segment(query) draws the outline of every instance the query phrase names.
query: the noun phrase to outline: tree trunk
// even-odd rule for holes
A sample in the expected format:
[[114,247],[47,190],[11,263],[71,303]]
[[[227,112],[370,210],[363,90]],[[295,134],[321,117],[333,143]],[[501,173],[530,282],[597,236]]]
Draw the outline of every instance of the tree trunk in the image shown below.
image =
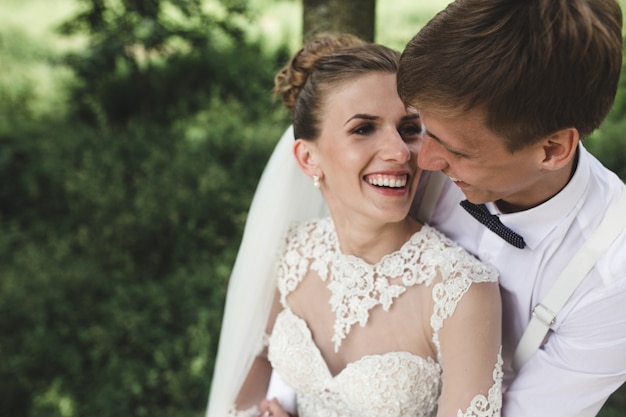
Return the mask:
[[376,0],[303,0],[303,39],[305,42],[315,35],[322,32],[345,33],[349,33],[357,36],[364,40],[372,42],[374,38]]

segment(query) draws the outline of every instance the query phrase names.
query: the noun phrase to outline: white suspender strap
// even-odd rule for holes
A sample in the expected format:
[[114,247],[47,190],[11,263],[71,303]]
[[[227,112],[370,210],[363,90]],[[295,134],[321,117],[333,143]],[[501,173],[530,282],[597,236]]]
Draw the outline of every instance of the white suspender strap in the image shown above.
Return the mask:
[[440,195],[447,178],[444,174],[439,171],[430,171],[428,174],[427,182],[425,190],[417,212],[417,219],[424,223],[430,223],[435,207],[439,200]]
[[517,372],[530,357],[542,344],[551,326],[555,322],[557,314],[582,280],[587,275],[598,259],[626,227],[626,191],[623,191],[619,200],[610,207],[601,223],[570,261],[557,279],[544,300],[533,308],[531,320],[516,349],[513,361],[513,369]]

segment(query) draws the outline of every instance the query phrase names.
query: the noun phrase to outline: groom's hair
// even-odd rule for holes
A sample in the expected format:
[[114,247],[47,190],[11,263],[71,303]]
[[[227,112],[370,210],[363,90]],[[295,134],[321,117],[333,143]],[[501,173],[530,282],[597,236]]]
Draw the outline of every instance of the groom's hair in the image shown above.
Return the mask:
[[519,150],[563,128],[575,127],[583,138],[587,136],[600,125],[613,105],[622,64],[622,12],[616,0],[456,0],[432,19],[408,44],[402,54],[398,74],[398,91],[405,104],[444,116],[460,116],[473,109],[482,112],[486,126],[504,139],[509,150]]

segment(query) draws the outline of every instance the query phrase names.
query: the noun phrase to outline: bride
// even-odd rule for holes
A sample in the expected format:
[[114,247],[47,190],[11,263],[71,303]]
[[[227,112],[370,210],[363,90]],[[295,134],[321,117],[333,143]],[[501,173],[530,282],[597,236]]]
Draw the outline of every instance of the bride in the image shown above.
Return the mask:
[[[238,258],[231,277],[207,417],[288,415],[277,400],[264,400],[273,370],[298,394],[295,414],[301,417],[354,416],[499,416],[501,407],[500,302],[496,271],[480,262],[436,230],[408,216],[420,175],[416,161],[421,139],[420,115],[404,106],[396,91],[398,53],[380,45],[367,43],[348,35],[323,35],[306,44],[276,76],[276,90],[293,114],[293,143],[282,140],[267,167],[253,201]],[[307,190],[319,188],[331,217],[324,216],[324,205]],[[295,164],[304,175],[292,173]],[[279,248],[276,260],[271,248]],[[280,226],[296,219],[288,228]]]

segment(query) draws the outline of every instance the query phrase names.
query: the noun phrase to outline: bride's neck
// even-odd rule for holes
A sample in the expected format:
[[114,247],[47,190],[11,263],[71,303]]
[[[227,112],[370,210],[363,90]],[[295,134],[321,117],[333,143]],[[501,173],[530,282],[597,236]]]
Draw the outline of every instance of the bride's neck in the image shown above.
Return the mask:
[[408,217],[402,221],[397,223],[389,223],[375,226],[370,224],[360,225],[352,221],[335,223],[336,231],[342,253],[358,257],[370,264],[376,264],[382,257],[400,249],[404,243],[408,241],[412,235],[420,229],[422,225]]

